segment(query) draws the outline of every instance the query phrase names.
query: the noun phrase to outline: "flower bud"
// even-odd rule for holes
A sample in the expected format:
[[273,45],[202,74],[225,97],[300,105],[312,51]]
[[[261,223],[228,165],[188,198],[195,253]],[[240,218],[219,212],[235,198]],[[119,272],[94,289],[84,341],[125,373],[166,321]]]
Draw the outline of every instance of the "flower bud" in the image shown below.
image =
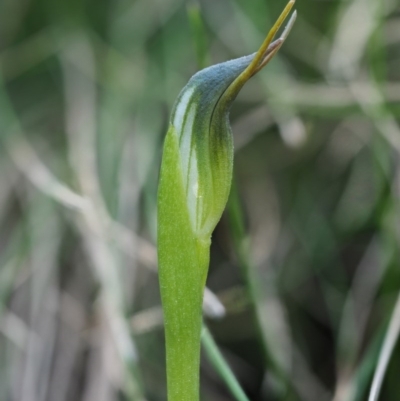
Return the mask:
[[[200,71],[191,78],[178,97],[172,112],[170,132],[177,137],[183,185],[192,229],[198,238],[208,238],[219,220],[227,201],[230,189],[233,164],[233,140],[229,120],[229,110],[232,102],[246,81],[268,63],[280,48],[296,18],[294,13],[282,35],[279,39],[271,43],[276,31],[272,30],[257,53],[211,66]],[[288,11],[292,5],[288,4]],[[282,17],[284,19],[289,11]],[[277,26],[282,23],[278,21]]]

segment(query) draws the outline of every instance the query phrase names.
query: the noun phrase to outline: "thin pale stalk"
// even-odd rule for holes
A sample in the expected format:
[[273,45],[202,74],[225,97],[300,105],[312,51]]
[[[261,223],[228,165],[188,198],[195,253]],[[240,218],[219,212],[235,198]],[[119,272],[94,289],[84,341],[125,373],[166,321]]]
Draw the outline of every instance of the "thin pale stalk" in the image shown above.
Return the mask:
[[247,397],[233,373],[231,369],[225,360],[216,343],[206,325],[203,325],[202,334],[202,343],[205,351],[210,361],[218,373],[224,381],[231,393],[234,398],[238,401],[249,401],[248,397]]

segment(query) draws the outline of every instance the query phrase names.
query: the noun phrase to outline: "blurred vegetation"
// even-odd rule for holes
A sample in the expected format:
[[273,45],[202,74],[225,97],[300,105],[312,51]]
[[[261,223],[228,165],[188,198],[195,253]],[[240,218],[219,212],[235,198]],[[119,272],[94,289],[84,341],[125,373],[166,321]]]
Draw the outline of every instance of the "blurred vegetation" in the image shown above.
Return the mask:
[[[52,1],[46,0],[2,0],[0,10],[0,399],[24,401],[166,400],[163,328],[156,269],[155,235],[157,179],[162,145],[172,104],[182,87],[202,63],[215,63],[254,52],[286,2],[274,0],[202,0],[197,3],[177,0]],[[298,0],[296,26],[276,59],[244,88],[231,111],[236,153],[234,186],[228,208],[213,237],[210,272],[204,307],[207,325],[250,400],[367,401],[376,368],[390,361],[383,381],[380,400],[398,401],[400,359],[399,328],[400,249],[400,3],[396,0]],[[229,400],[232,396],[205,353],[203,360],[201,392],[203,400]],[[201,12],[204,30],[192,16],[196,6]]]

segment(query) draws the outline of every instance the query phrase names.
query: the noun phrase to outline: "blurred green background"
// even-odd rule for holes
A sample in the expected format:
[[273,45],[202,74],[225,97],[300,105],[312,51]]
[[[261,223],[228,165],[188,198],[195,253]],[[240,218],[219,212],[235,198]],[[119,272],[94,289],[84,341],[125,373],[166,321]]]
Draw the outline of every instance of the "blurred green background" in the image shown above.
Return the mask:
[[[285,5],[284,0],[102,0],[98,1],[0,0],[0,400],[37,401],[166,400],[163,326],[156,270],[156,192],[162,145],[173,101],[190,77],[201,67],[254,52]],[[297,0],[297,24],[276,59],[246,85],[230,112],[236,151],[234,184],[227,210],[213,236],[210,270],[204,308],[206,323],[250,400],[353,401],[367,400],[375,370],[385,356],[384,339],[390,361],[382,383],[381,400],[399,401],[400,344],[395,345],[400,323],[400,251],[400,4],[398,0]],[[205,354],[201,366],[201,399],[215,401],[234,399]]]

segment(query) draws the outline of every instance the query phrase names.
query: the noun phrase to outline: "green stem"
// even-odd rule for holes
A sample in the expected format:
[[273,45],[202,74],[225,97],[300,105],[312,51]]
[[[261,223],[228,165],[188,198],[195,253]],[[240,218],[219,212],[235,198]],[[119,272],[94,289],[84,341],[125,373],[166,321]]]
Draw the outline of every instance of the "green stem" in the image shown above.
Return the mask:
[[249,401],[248,397],[245,394],[233,373],[229,366],[225,360],[207,327],[208,326],[203,325],[202,334],[202,343],[205,351],[210,361],[216,370],[220,375],[229,389],[231,393],[237,401]]
[[[209,262],[209,244],[196,240],[197,256],[197,260],[200,267],[201,282],[203,283],[201,287],[194,285],[195,283],[189,279],[184,283],[186,279],[178,280],[181,289],[176,291],[172,301],[169,296],[163,295],[163,301],[164,305],[168,305],[175,304],[180,306],[177,308],[169,308],[164,306],[166,338],[167,370],[168,401],[197,401],[199,397],[200,342],[201,340],[201,334],[202,314],[201,309],[203,292],[205,284]],[[197,309],[194,314],[193,305],[197,305]],[[187,266],[194,264],[188,260]],[[191,294],[192,299],[188,299],[188,294]]]
[[160,179],[158,199],[158,254],[160,267],[159,271],[160,287],[164,313],[166,348],[168,401],[198,401],[199,395],[200,337],[201,333],[202,315],[201,311],[203,291],[209,262],[209,240],[201,240],[194,235],[187,208],[180,164],[178,142],[174,129],[172,128],[167,132],[164,148]]

